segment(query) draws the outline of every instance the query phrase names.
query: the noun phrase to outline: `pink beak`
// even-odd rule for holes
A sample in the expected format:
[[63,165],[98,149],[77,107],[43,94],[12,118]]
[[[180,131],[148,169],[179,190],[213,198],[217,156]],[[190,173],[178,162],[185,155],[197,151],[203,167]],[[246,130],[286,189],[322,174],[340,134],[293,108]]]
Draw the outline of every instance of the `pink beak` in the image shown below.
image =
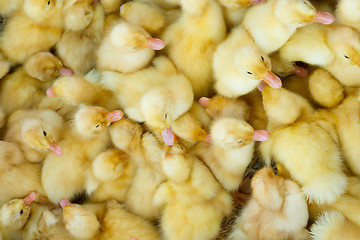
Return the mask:
[[60,205],[63,209],[66,205],[71,205],[72,204],[69,200],[64,198],[65,199],[61,199],[60,204]]
[[207,106],[211,100],[211,98],[203,97],[201,97],[198,101],[201,106],[206,107],[207,107]]
[[307,69],[296,65],[293,67],[295,68],[294,73],[296,76],[301,77],[305,77],[309,74],[308,73]]
[[156,38],[148,38],[147,41],[146,47],[149,48],[156,50],[160,50],[164,48],[165,47],[165,43],[160,39]]
[[265,2],[267,0],[250,0],[250,4],[253,5],[255,5],[260,4]]
[[315,15],[314,22],[316,22],[324,24],[330,24],[334,22],[335,18],[331,13],[319,11],[316,11]]
[[115,122],[119,120],[123,117],[124,113],[122,111],[118,110],[111,112],[108,113],[107,120],[110,123]]
[[59,70],[59,74],[63,76],[72,76],[73,75],[73,71],[71,69],[67,68],[63,68]]
[[174,141],[175,141],[175,137],[171,129],[172,128],[166,128],[162,131],[161,132],[163,140],[164,141],[166,145],[173,145]]
[[56,97],[56,95],[52,88],[51,87],[46,90],[46,95],[50,97]]
[[60,146],[58,146],[55,142],[51,142],[49,145],[48,149],[56,155],[58,156],[62,156],[63,154],[63,152]]
[[22,200],[26,203],[25,204],[29,206],[36,200],[37,195],[38,194],[34,191],[31,192]]
[[253,139],[255,141],[266,141],[270,136],[270,135],[267,131],[263,130],[254,130]]
[[265,75],[263,79],[270,87],[275,88],[281,88],[282,84],[281,79],[273,73],[270,71],[268,71],[266,75]]

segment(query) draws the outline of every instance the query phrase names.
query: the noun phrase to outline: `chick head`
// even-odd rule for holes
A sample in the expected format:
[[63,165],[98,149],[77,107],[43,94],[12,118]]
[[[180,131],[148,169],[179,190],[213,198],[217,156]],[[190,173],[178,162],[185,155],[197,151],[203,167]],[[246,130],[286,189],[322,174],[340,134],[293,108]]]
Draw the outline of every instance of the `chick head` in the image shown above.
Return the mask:
[[59,72],[62,68],[62,64],[60,60],[52,54],[49,52],[42,52],[36,54],[32,56],[25,62],[24,67],[25,71],[32,77],[38,79],[42,81],[47,81],[52,80],[59,76]]
[[137,140],[140,142],[141,137],[143,133],[143,130],[141,125],[140,124],[129,119],[124,118],[112,124],[109,128],[110,138],[111,136],[112,141],[116,147],[120,149],[125,151],[128,147],[133,141],[133,140]]
[[65,29],[68,30],[75,31],[79,31],[85,29],[91,22],[93,18],[94,14],[94,10],[92,5],[93,1],[94,0],[78,0],[77,2],[72,5],[64,11],[64,21]]
[[145,48],[149,48],[151,49],[158,50],[162,49],[165,45],[163,41],[159,39],[155,38],[151,38],[149,34],[143,29],[137,26],[125,22],[121,22],[115,26],[111,31],[110,36],[110,40],[113,45],[119,49],[126,53],[133,53],[141,50]]
[[23,142],[32,148],[39,150],[49,150],[55,154],[55,155],[62,156],[63,153],[61,147],[58,146],[55,141],[55,135],[58,135],[58,131],[48,124],[44,124],[42,120],[37,118],[30,118],[25,120],[22,126],[21,131],[21,135]]
[[331,50],[335,55],[337,59],[347,64],[356,65],[360,66],[360,34],[355,30],[350,27],[345,26],[341,25],[334,25],[329,27],[327,34],[327,42]]
[[15,199],[3,205],[0,211],[0,221],[1,225],[7,228],[15,230],[19,230],[23,228],[23,227],[26,223],[29,217],[30,213],[30,206],[32,203],[36,198],[37,197],[36,192],[31,192],[23,199]]
[[97,219],[95,215],[82,206],[76,204],[72,204],[66,199],[62,199],[60,203],[63,209],[63,220],[66,228],[72,235],[78,239],[89,239],[95,236],[100,228],[100,224]]
[[27,16],[36,21],[42,21],[50,17],[53,13],[55,9],[57,9],[62,6],[62,0],[24,0],[23,6],[23,10],[24,10]]
[[121,176],[124,169],[128,163],[128,157],[126,153],[120,150],[116,149],[113,149],[99,154],[94,160],[92,164],[93,172],[96,178],[102,181],[111,181]]
[[281,80],[276,75],[271,72],[271,61],[268,55],[265,53],[254,44],[250,46],[246,46],[236,49],[234,58],[236,68],[238,72],[241,76],[241,78],[246,79],[250,81],[256,81],[260,83],[261,80],[263,80],[272,87],[277,88],[281,87]]
[[264,167],[264,168],[256,172],[251,182],[252,191],[252,195],[258,202],[261,205],[267,209],[272,210],[279,210],[282,206],[285,194],[284,189],[284,178],[279,176],[275,175],[273,169],[270,167]]
[[192,167],[192,163],[191,159],[187,157],[184,147],[182,146],[178,143],[174,143],[173,145],[168,147],[164,150],[162,162],[161,162],[164,172],[168,179],[172,181],[179,182],[183,182],[189,179],[191,173]]
[[106,132],[108,127],[111,123],[116,121],[122,118],[123,114],[121,111],[117,110],[118,111],[109,112],[103,108],[99,107],[91,106],[81,106],[79,110],[76,113],[74,119],[75,127],[76,131],[84,137],[91,138],[96,137]]
[[150,90],[145,93],[141,100],[141,113],[145,121],[154,129],[158,131],[162,131],[166,128],[170,128],[170,125],[173,120],[175,120],[173,114],[173,105],[172,96],[171,92],[167,89],[163,87],[157,87]]
[[221,118],[217,120],[216,119],[210,130],[212,142],[216,145],[225,148],[240,148],[249,144],[253,142],[254,131],[253,127],[246,122],[245,121],[232,118]]
[[75,105],[82,103],[91,103],[96,97],[96,87],[89,82],[83,78],[78,76],[61,76],[53,83],[52,87],[47,90],[46,94],[51,97],[60,97],[64,102]]

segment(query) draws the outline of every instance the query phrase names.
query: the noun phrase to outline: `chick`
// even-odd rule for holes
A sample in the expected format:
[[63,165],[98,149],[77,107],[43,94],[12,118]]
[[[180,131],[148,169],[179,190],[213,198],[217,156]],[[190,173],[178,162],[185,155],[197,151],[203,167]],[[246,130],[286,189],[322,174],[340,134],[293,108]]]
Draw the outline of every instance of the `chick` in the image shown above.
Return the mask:
[[20,67],[12,73],[8,75],[1,81],[0,88],[0,104],[6,116],[7,116],[16,110],[23,109],[30,109],[37,105],[46,97],[44,93],[50,82],[52,80],[59,76],[65,70],[62,66],[61,61],[49,52],[42,52],[34,55],[29,58],[22,67]]
[[121,111],[108,112],[104,108],[88,106],[82,106],[75,114],[70,126],[68,126],[64,135],[64,139],[59,143],[62,146],[64,153],[61,159],[54,155],[48,155],[44,162],[41,179],[46,194],[51,201],[58,204],[62,198],[71,198],[85,190],[89,176],[92,162],[98,154],[106,150],[111,144],[107,128],[111,123],[120,119],[123,115]]
[[222,219],[230,213],[232,209],[232,199],[229,193],[222,189],[206,166],[193,156],[184,152],[181,145],[174,144],[171,148],[164,152],[162,162],[163,169],[167,177],[168,181],[162,184],[156,192],[154,202],[159,205],[164,207],[160,225],[163,233],[164,239],[172,239],[176,240],[181,239],[187,239],[191,240],[198,239],[214,239],[219,233]]
[[287,41],[295,32],[297,28],[301,27],[313,22],[317,22],[325,24],[330,24],[334,21],[334,17],[331,13],[317,11],[312,5],[309,0],[300,1],[288,0],[271,0],[266,3],[255,6],[249,9],[245,14],[242,24],[245,29],[249,32],[254,39],[255,43],[267,54],[269,54],[276,51],[284,45]]
[[48,151],[52,151],[53,155],[62,156],[62,148],[55,142],[60,140],[62,136],[63,119],[56,112],[49,110],[27,110],[29,111],[18,110],[11,115],[8,120],[7,127],[8,129],[3,140],[18,144],[23,152],[26,159],[31,162],[41,162],[48,155]]
[[204,161],[210,169],[216,178],[227,191],[236,191],[239,187],[243,179],[244,174],[253,157],[255,142],[253,141],[265,141],[269,136],[267,132],[262,130],[254,130],[248,123],[243,120],[223,117],[214,121],[210,132],[212,141],[212,144],[206,143],[199,143],[192,151],[195,155]]
[[111,138],[115,146],[129,155],[134,162],[137,168],[135,174],[132,184],[127,194],[125,201],[126,207],[133,213],[151,220],[157,219],[160,215],[161,211],[161,207],[154,205],[153,200],[155,192],[161,183],[165,181],[165,176],[160,164],[161,154],[163,147],[155,136],[149,132],[148,133],[144,133],[141,125],[129,119],[122,119],[111,126],[109,130]]
[[25,0],[4,0],[0,2],[0,15],[4,16],[8,16],[10,15],[21,7],[24,1]]
[[249,239],[253,240],[280,239],[310,239],[310,234],[306,231],[306,226],[309,218],[308,209],[305,197],[300,188],[296,183],[290,180],[286,180],[281,177],[274,174],[273,169],[269,167],[265,167],[257,172],[252,179],[251,184],[252,191],[252,196],[246,206],[238,217],[228,239],[235,240],[242,240]]
[[239,27],[232,30],[228,37],[224,42],[220,44],[215,53],[213,63],[215,83],[215,88],[218,93],[229,98],[235,98],[247,94],[256,88],[260,83],[263,80],[272,87],[277,88],[281,88],[281,79],[271,72],[271,62],[269,57],[262,50],[257,47],[252,38],[245,29]]
[[119,202],[124,202],[127,193],[132,183],[133,178],[135,173],[135,164],[124,151],[113,149],[105,152],[101,153],[96,157],[92,163],[92,173],[96,181],[100,182],[97,188],[90,193],[88,192],[90,202],[102,202],[111,199],[115,200]]
[[126,73],[134,72],[143,68],[149,64],[155,54],[155,50],[163,49],[165,45],[162,40],[155,38],[151,38],[150,34],[143,29],[135,25],[128,23],[123,20],[118,20],[113,23],[111,28],[107,31],[105,33],[97,53],[97,65],[98,70],[103,71],[107,70],[110,71],[116,71]]
[[339,0],[336,7],[336,11],[335,15],[338,23],[346,25],[355,28],[358,32],[360,29],[360,17],[357,13],[360,8],[360,1],[356,0]]
[[116,95],[117,99],[124,111],[130,118],[139,122],[146,122],[152,128],[157,131],[163,131],[170,128],[170,124],[191,108],[193,101],[193,93],[191,85],[187,79],[182,74],[178,73],[173,64],[165,57],[159,57],[153,61],[154,66],[145,69],[131,74],[125,74],[108,71],[103,72],[101,82],[105,88],[113,91]]
[[65,10],[64,14],[65,24],[65,31],[56,45],[55,51],[57,56],[63,61],[64,65],[71,68],[76,73],[81,74],[85,74],[95,67],[96,61],[96,51],[100,44],[104,26],[105,13],[100,4],[100,3],[93,4],[93,1],[89,0],[81,0],[83,1],[78,1],[73,5]]
[[317,219],[315,224],[312,225],[311,228],[312,239],[317,240],[336,240],[347,239],[352,240],[359,239],[360,235],[360,227],[347,219],[340,212],[334,211],[327,211]]
[[45,0],[24,0],[23,7],[17,11],[9,18],[0,38],[0,49],[8,60],[13,63],[22,63],[31,56],[39,52],[45,51],[49,51],[51,47],[53,47],[60,38],[62,33],[62,7],[63,1]]
[[[212,91],[213,80],[212,79],[212,69],[211,62],[215,51],[218,44],[225,39],[226,33],[226,27],[219,4],[214,0],[203,0],[199,1],[181,0],[182,15],[164,31],[162,39],[165,41],[167,47],[165,49],[169,57],[174,63],[177,69],[185,74],[189,79],[193,87],[195,99],[197,99],[203,96],[208,96]],[[196,59],[196,64],[193,64],[194,59]]]
[[323,203],[329,203],[333,202],[343,194],[346,188],[347,180],[344,170],[343,161],[338,143],[334,125],[330,122],[314,115],[314,111],[310,104],[300,96],[283,89],[273,89],[269,87],[265,87],[262,93],[264,105],[269,121],[268,127],[271,137],[260,145],[260,150],[265,161],[269,165],[272,157],[276,161],[284,165],[294,179],[302,186],[302,190],[308,198],[310,202]]
[[20,235],[17,237],[21,237],[20,230],[24,227],[28,220],[30,215],[30,206],[35,200],[37,196],[36,192],[30,192],[25,198],[21,199],[15,199],[10,201],[2,206],[0,210],[0,228],[2,233],[5,237],[5,239],[14,239],[16,235]]

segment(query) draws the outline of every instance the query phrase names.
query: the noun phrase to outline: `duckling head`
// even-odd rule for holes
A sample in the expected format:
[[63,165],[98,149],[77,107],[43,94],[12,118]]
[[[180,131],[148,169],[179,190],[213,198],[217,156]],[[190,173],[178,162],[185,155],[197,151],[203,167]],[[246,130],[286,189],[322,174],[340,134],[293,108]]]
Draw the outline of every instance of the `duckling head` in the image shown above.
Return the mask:
[[121,22],[115,26],[112,30],[110,34],[110,40],[113,45],[124,52],[128,53],[132,53],[137,52],[143,49],[148,48],[156,50],[160,50],[166,46],[163,41],[159,39],[155,38],[151,38],[151,36],[143,29],[137,26],[135,26],[125,22]]
[[54,10],[58,10],[60,9],[62,5],[62,1],[60,0],[24,0],[23,9],[28,17],[29,17],[34,20],[39,22],[43,21],[51,16],[54,12]]
[[335,55],[337,59],[347,64],[356,65],[360,66],[360,34],[356,31],[350,27],[339,25],[335,25],[329,27],[327,34],[327,42],[331,50]]
[[94,14],[94,10],[92,4],[93,4],[93,0],[86,0],[84,1],[78,1],[72,5],[64,11],[64,21],[65,29],[68,30],[75,31],[79,31],[85,29],[91,22],[93,18]]
[[75,126],[76,131],[84,137],[89,138],[96,137],[106,132],[108,126],[113,122],[117,121],[121,119],[123,115],[122,111],[118,110],[111,112],[109,112],[103,108],[99,107],[91,106],[83,106],[76,112],[74,120]]
[[82,206],[75,204],[71,204],[69,200],[65,199],[60,200],[60,204],[63,209],[63,219],[66,229],[77,239],[90,239],[96,235],[100,228],[100,224],[95,215]]
[[45,150],[49,150],[58,156],[62,156],[63,153],[61,147],[58,146],[54,140],[54,130],[49,126],[45,126],[41,120],[36,118],[31,118],[26,120],[25,120],[21,129],[21,135],[24,143],[31,147],[35,149],[44,151]]
[[31,192],[23,199],[15,199],[3,205],[0,211],[0,219],[1,225],[5,227],[10,229],[19,230],[23,228],[23,227],[26,223],[29,217],[30,213],[30,206],[37,196],[36,192]]
[[191,173],[192,167],[192,161],[187,156],[185,150],[183,146],[177,142],[176,141],[173,145],[166,148],[163,153],[163,158],[161,163],[165,174],[167,177],[169,179],[176,182],[183,182],[189,179]]
[[257,81],[259,84],[262,79],[269,85],[274,88],[280,88],[282,84],[281,83],[281,79],[271,72],[271,61],[267,54],[266,54],[255,45],[242,47],[235,51],[235,64],[239,74],[240,74],[242,79],[247,79],[250,81]]
[[63,68],[61,61],[56,57],[52,54],[48,52],[42,52],[36,54],[32,56],[25,62],[24,67],[25,71],[32,77],[38,79],[42,81],[47,81],[52,80],[58,77]]
[[309,0],[277,0],[274,8],[275,14],[278,20],[287,24],[296,24],[296,27],[301,27],[313,22],[317,22],[325,24],[331,24],[334,20],[334,16],[331,14],[326,12],[316,11],[315,7],[311,3]]
[[211,138],[213,143],[218,146],[225,148],[231,149],[240,148],[253,143],[255,141],[264,141],[268,139],[270,135],[266,131],[262,130],[254,130],[252,126],[246,122],[242,120],[231,118],[222,118],[215,121],[215,122],[211,127]]
[[93,172],[96,178],[102,181],[110,181],[114,180],[122,175],[122,173],[128,162],[128,155],[124,152],[120,150],[116,149],[113,149],[99,154],[94,160],[92,164],[93,170]]

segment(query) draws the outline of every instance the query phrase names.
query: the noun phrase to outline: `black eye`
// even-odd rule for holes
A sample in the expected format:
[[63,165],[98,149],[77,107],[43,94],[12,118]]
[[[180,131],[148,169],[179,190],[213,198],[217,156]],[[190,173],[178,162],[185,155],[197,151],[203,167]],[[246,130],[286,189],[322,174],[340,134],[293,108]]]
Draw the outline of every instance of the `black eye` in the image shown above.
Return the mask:
[[261,56],[261,59],[264,63],[264,58],[265,57]]
[[21,216],[23,214],[23,210],[21,210],[20,213]]
[[167,117],[167,113],[165,113],[164,118],[166,121]]
[[184,150],[182,146],[180,146],[182,150]]
[[348,56],[344,55],[344,56],[346,59],[350,59]]
[[46,138],[47,134],[45,131],[44,132],[43,130],[43,134]]
[[101,125],[99,124],[98,124],[94,127],[97,128]]
[[302,2],[306,5],[308,4],[304,1]]
[[248,74],[251,75],[254,73],[247,71]]
[[47,3],[47,5],[50,5],[51,4],[51,0],[49,0]]
[[237,142],[239,143],[240,144],[244,141],[241,140]]

